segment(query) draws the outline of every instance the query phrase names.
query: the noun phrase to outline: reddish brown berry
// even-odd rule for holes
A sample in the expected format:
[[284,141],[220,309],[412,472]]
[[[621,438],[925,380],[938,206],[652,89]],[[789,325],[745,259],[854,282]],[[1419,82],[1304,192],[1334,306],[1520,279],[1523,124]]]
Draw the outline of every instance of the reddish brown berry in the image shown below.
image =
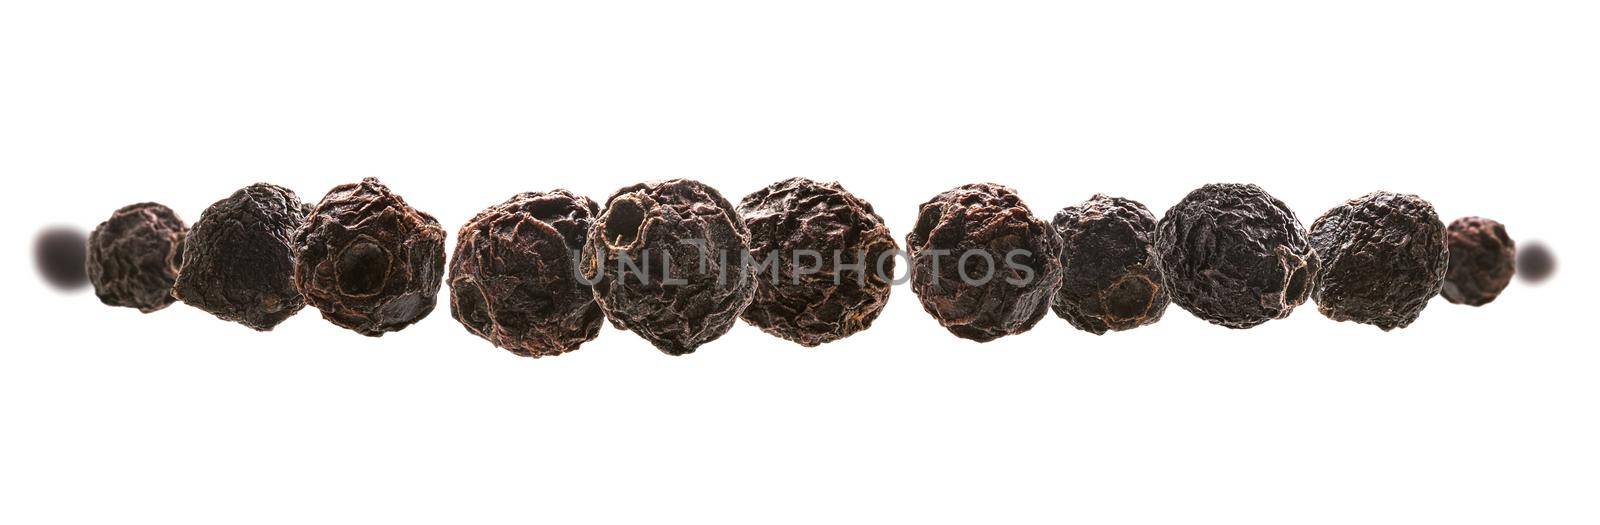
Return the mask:
[[1448,257],[1444,227],[1430,203],[1416,196],[1379,191],[1350,201],[1329,211],[1315,221],[1310,230],[1311,243],[1323,260],[1323,270],[1315,282],[1313,297],[1322,313],[1331,319],[1374,325],[1386,331],[1409,326],[1443,286]]
[[122,207],[92,232],[88,240],[87,273],[97,295],[105,305],[135,308],[147,313],[162,309],[176,301],[170,292],[178,274],[187,227],[169,207],[149,202]]
[[1516,271],[1516,246],[1501,223],[1480,217],[1463,217],[1452,222],[1448,228],[1448,266],[1441,294],[1451,303],[1481,306],[1494,300],[1508,286]]
[[401,330],[427,316],[434,308],[444,272],[445,254],[444,250],[445,232],[433,217],[415,209],[375,178],[366,178],[361,183],[341,185],[333,189],[316,205],[304,227],[297,232],[293,242],[296,258],[294,280],[309,304],[321,310],[323,317],[335,324],[370,337]]
[[1097,195],[1082,204],[1065,208],[1055,215],[1052,225],[1064,241],[1060,258],[1065,275],[1051,305],[1055,313],[1078,329],[1097,334],[1130,329],[1159,321],[1171,299],[1161,273],[1155,245],[1157,223],[1153,215],[1141,203],[1121,198]]
[[536,357],[556,355],[571,351],[597,336],[605,319],[588,284],[579,279],[576,260],[599,209],[592,200],[559,189],[551,192],[530,192],[517,195],[503,203],[485,209],[460,229],[450,268],[451,309],[453,317],[474,334],[517,355]]
[[1304,228],[1285,204],[1254,184],[1209,184],[1195,190],[1166,212],[1158,226],[1157,249],[1173,302],[1202,319],[1228,328],[1242,329],[1253,327],[1271,320],[1284,318],[1307,299],[1322,262],[1307,241]]
[[856,197],[836,183],[821,184],[805,178],[792,178],[769,186],[744,198],[738,209],[751,233],[750,255],[758,265],[756,298],[742,315],[744,320],[768,333],[809,347],[842,339],[869,327],[889,298],[897,248],[891,234],[870,204]]
[[197,221],[187,237],[181,269],[173,290],[173,295],[188,304],[225,320],[237,322],[255,330],[268,331],[302,309],[305,301],[292,280],[294,261],[289,241],[306,217],[306,208],[292,190],[271,184],[259,183],[242,189],[210,206]]
[[627,186],[611,196],[588,238],[582,260],[585,278],[593,283],[595,299],[616,328],[633,331],[668,355],[684,355],[725,334],[752,300],[756,285],[748,264],[749,232],[733,207],[718,191],[697,181],[678,179]]
[[964,185],[941,194],[921,205],[915,229],[907,236],[907,247],[912,260],[911,285],[926,311],[955,336],[981,342],[1028,331],[1048,312],[1053,293],[1062,280],[1061,239],[1054,229],[1035,216],[1012,189],[995,184],[981,183]]

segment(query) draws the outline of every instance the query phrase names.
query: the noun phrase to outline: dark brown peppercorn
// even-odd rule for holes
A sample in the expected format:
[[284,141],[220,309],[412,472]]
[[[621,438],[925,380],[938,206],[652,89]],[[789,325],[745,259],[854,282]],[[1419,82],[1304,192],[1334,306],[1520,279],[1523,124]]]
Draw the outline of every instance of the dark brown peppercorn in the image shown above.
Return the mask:
[[486,208],[461,228],[450,266],[451,309],[453,317],[474,334],[517,355],[533,357],[552,356],[571,351],[598,335],[604,318],[589,286],[578,278],[577,258],[599,209],[592,200],[560,189],[549,192],[523,192],[500,204]]
[[307,216],[304,205],[292,190],[271,184],[257,183],[239,190],[207,208],[189,232],[184,250],[183,261],[173,292],[174,296],[188,304],[225,320],[239,323],[256,330],[267,331],[299,311],[306,303],[292,281],[294,262],[289,240]]
[[1202,319],[1229,328],[1244,329],[1287,316],[1307,299],[1312,283],[1322,264],[1312,250],[1299,221],[1288,207],[1254,184],[1209,184],[1193,191],[1168,211],[1158,224],[1157,251],[1173,302]]
[[334,188],[315,206],[304,227],[296,233],[293,243],[296,259],[294,279],[309,304],[319,309],[325,320],[370,337],[403,329],[433,312],[445,268],[444,231],[433,217],[413,208],[374,177]]
[[81,230],[72,227],[58,226],[45,229],[37,235],[34,246],[35,261],[37,269],[46,282],[59,290],[75,290],[87,284],[88,278],[86,266],[87,256],[87,238]]
[[1551,250],[1542,242],[1534,241],[1527,244],[1519,249],[1516,265],[1516,272],[1523,282],[1536,284],[1546,280],[1554,274],[1557,268],[1557,261]]
[[147,313],[162,309],[174,302],[171,290],[178,273],[187,227],[169,207],[155,203],[139,203],[121,208],[92,232],[88,242],[87,275],[103,304],[135,308]]
[[758,268],[756,297],[741,317],[767,333],[810,347],[835,341],[868,328],[888,301],[897,247],[889,231],[870,204],[852,195],[836,183],[821,184],[805,178],[792,178],[771,185],[744,198],[738,210],[751,234],[750,253]]
[[1082,204],[1065,208],[1056,214],[1051,224],[1064,241],[1060,259],[1064,270],[1063,281],[1052,302],[1054,312],[1078,329],[1102,335],[1109,330],[1122,331],[1157,322],[1170,302],[1170,297],[1162,277],[1155,249],[1157,221],[1144,205],[1128,199],[1097,195]]
[[584,275],[593,285],[595,299],[616,328],[633,331],[668,355],[684,355],[725,334],[752,300],[756,287],[747,256],[749,232],[733,207],[717,190],[696,181],[676,179],[658,182],[647,182],[623,188],[608,198],[605,210],[592,229],[583,254]]
[[907,247],[912,258],[911,284],[925,310],[954,335],[982,343],[1030,329],[1047,313],[1054,292],[1062,277],[1060,236],[1048,224],[1036,218],[1013,190],[993,183],[967,184],[941,194],[921,205],[915,229],[907,236]]
[[1331,319],[1374,325],[1386,331],[1407,326],[1418,317],[1431,298],[1438,294],[1443,284],[1449,255],[1445,238],[1445,228],[1430,203],[1416,196],[1379,191],[1350,201],[1329,211],[1315,221],[1310,230],[1311,243],[1323,260],[1323,270],[1315,282],[1313,296],[1321,312]]
[[1516,269],[1516,246],[1501,223],[1480,217],[1463,217],[1452,222],[1447,229],[1449,255],[1446,275],[1441,293],[1450,303],[1480,306],[1495,300],[1511,281]]

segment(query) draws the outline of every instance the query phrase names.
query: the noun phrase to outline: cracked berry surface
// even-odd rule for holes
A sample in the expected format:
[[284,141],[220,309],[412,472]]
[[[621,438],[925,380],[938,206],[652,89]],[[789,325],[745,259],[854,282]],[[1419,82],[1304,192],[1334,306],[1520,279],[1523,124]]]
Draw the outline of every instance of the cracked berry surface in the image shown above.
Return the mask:
[[579,279],[577,256],[599,211],[593,200],[560,189],[549,192],[526,192],[483,210],[461,228],[450,264],[451,313],[471,333],[519,356],[537,357],[558,355],[574,350],[597,336],[605,319],[588,284]]
[[730,202],[712,187],[693,180],[676,179],[635,184],[618,190],[607,201],[605,209],[592,228],[583,252],[582,269],[602,310],[616,328],[632,331],[668,355],[685,355],[728,332],[754,297],[756,286],[748,256],[750,233]]
[[1208,184],[1193,191],[1167,211],[1158,224],[1157,253],[1174,303],[1204,320],[1229,328],[1244,329],[1287,316],[1307,299],[1322,262],[1311,247],[1301,223],[1286,205],[1254,184]]
[[302,309],[306,302],[293,282],[294,259],[289,240],[306,219],[306,207],[292,190],[271,184],[258,183],[239,190],[207,208],[189,231],[178,276],[173,289],[174,296],[191,306],[212,314],[221,319],[236,322],[259,331],[270,330]]
[[1417,196],[1379,191],[1349,201],[1325,213],[1313,223],[1310,233],[1311,243],[1323,260],[1323,268],[1315,283],[1312,294],[1320,312],[1335,321],[1351,321],[1375,326],[1386,331],[1409,326],[1443,286],[1449,255],[1444,227],[1431,204]]
[[1131,329],[1159,321],[1170,300],[1157,257],[1155,242],[1157,223],[1152,213],[1142,204],[1125,198],[1096,195],[1084,203],[1065,208],[1055,215],[1052,225],[1064,242],[1060,257],[1064,276],[1052,302],[1054,312],[1078,329],[1097,334]]
[[982,342],[1028,331],[1049,311],[1053,293],[1062,280],[1061,238],[1050,225],[1035,217],[1014,190],[997,184],[980,183],[961,186],[942,193],[921,205],[915,229],[907,235],[906,246],[912,259],[911,286],[925,310],[956,337]]
[[1517,246],[1502,224],[1494,220],[1478,217],[1465,217],[1454,220],[1446,229],[1449,255],[1447,271],[1441,293],[1450,303],[1481,306],[1493,301],[1508,286],[1516,272]]
[[176,301],[171,292],[174,283],[177,278],[188,228],[170,208],[157,203],[146,202],[122,207],[93,230],[88,239],[86,272],[98,298],[106,305],[135,308],[146,314],[164,308]]
[[738,210],[751,234],[750,255],[758,263],[756,296],[741,318],[768,333],[810,347],[835,341],[869,328],[881,312],[889,297],[897,247],[882,219],[865,200],[861,200],[836,183],[820,183],[804,178],[793,178],[773,184],[742,199]]
[[360,182],[335,187],[315,206],[303,228],[296,233],[293,243],[296,259],[294,278],[308,304],[319,309],[326,320],[366,336],[377,336],[404,329],[433,312],[445,269],[445,232],[434,217],[417,210],[375,178],[367,178]]

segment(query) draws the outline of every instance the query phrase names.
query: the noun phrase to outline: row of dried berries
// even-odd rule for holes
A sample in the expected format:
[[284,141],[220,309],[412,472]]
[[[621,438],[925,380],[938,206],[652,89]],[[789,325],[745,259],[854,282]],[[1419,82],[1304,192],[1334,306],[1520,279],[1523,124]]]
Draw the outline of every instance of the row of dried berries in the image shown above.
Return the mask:
[[[598,336],[603,319],[643,337],[666,354],[684,355],[727,332],[739,317],[769,333],[811,347],[868,329],[888,300],[899,248],[873,207],[839,186],[794,177],[745,197],[736,207],[704,183],[680,179],[632,185],[613,193],[603,209],[590,199],[562,190],[522,193],[482,211],[462,227],[446,276],[445,233],[435,218],[412,207],[374,178],[336,187],[313,207],[286,188],[253,184],[210,206],[190,229],[168,207],[147,202],[121,208],[87,239],[86,274],[103,303],[151,312],[178,301],[258,330],[269,330],[309,303],[335,324],[372,337],[403,329],[432,312],[442,281],[449,280],[452,315],[474,334],[516,354],[534,357],[563,354]],[[1253,184],[1209,184],[1190,193],[1159,221],[1138,201],[1100,195],[1062,210],[1046,225],[1008,187],[972,183],[943,193],[923,204],[903,255],[911,262],[909,279],[925,310],[958,337],[984,342],[1030,329],[1051,309],[1075,327],[1098,334],[1155,323],[1171,301],[1213,324],[1245,329],[1284,316],[1311,297],[1326,316],[1393,329],[1411,324],[1431,297],[1442,292],[1453,303],[1482,305],[1496,298],[1515,272],[1516,247],[1498,222],[1469,216],[1444,227],[1430,204],[1415,196],[1376,192],[1330,210],[1306,231],[1286,205]]]
[[[911,278],[924,307],[957,336],[983,341],[1027,330],[1041,318],[1047,305],[1078,329],[1100,334],[1158,322],[1169,301],[1214,324],[1243,329],[1284,317],[1310,298],[1328,318],[1374,325],[1386,331],[1413,323],[1431,298],[1442,293],[1451,303],[1479,306],[1494,300],[1510,281],[1517,268],[1516,246],[1500,223],[1477,217],[1460,218],[1446,228],[1430,204],[1417,196],[1378,191],[1350,201],[1323,214],[1306,230],[1288,207],[1254,184],[1208,184],[1190,193],[1158,220],[1139,202],[1101,195],[1058,212],[1050,228],[1034,218],[1013,191],[989,183],[959,187],[924,204],[908,243],[912,255],[927,249],[986,250],[997,255],[1021,246],[1035,253],[1059,253],[1059,257],[1028,261],[1031,269],[1044,277],[1025,287],[1002,280],[975,287],[956,278],[963,264],[931,272],[918,257]],[[1524,255],[1535,281],[1549,274],[1549,253],[1539,250]]]
[[445,232],[434,218],[414,209],[374,178],[357,183],[337,186],[315,206],[305,204],[289,189],[265,183],[251,185],[211,205],[190,228],[168,206],[142,202],[121,208],[92,232],[87,241],[87,275],[98,296],[104,304],[136,308],[148,313],[180,301],[222,318],[262,331],[271,329],[310,303],[334,324],[371,336],[404,328],[432,312],[443,273]]

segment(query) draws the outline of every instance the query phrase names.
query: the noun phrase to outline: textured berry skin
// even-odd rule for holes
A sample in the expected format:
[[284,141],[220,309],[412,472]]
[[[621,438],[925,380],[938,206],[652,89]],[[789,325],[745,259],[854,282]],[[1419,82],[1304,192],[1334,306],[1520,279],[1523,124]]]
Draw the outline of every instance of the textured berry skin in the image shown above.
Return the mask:
[[561,190],[521,193],[500,204],[486,208],[461,228],[450,264],[451,315],[470,332],[517,355],[531,357],[553,356],[571,351],[597,336],[605,319],[588,284],[579,280],[576,258],[599,211],[593,200]]
[[1516,245],[1501,223],[1480,217],[1463,217],[1452,222],[1446,230],[1449,255],[1447,272],[1441,293],[1450,303],[1480,306],[1492,302],[1508,286],[1516,272]]
[[[917,224],[905,241],[912,260],[911,285],[925,310],[952,334],[972,341],[985,342],[1031,329],[1048,312],[1052,297],[1063,276],[1060,258],[1062,242],[1055,230],[1035,216],[1012,189],[996,184],[980,183],[961,186],[942,193],[921,205]],[[963,279],[962,257],[969,254]]]
[[307,217],[305,206],[293,191],[273,184],[258,183],[242,189],[208,207],[190,230],[184,249],[182,265],[172,294],[187,304],[226,320],[236,322],[259,331],[268,331],[303,308],[304,299],[292,281],[294,262],[289,240]]
[[728,332],[754,297],[756,284],[748,258],[749,232],[731,204],[714,189],[695,180],[677,179],[637,184],[620,189],[607,200],[606,208],[592,229],[583,252],[582,268],[586,279],[592,283],[595,299],[615,327],[636,333],[667,355],[685,355]]
[[1416,196],[1379,191],[1350,201],[1327,212],[1313,223],[1310,233],[1311,243],[1323,259],[1324,267],[1313,288],[1313,298],[1324,315],[1337,321],[1349,321],[1376,326],[1386,331],[1407,326],[1419,316],[1429,300],[1439,293],[1444,281],[1449,254],[1446,244],[1445,228],[1430,203]]
[[1157,254],[1174,303],[1202,319],[1229,328],[1244,329],[1287,316],[1305,301],[1322,263],[1311,248],[1300,222],[1286,205],[1254,184],[1209,184],[1193,191],[1168,211],[1158,224]]
[[145,314],[156,311],[176,302],[170,291],[178,274],[187,227],[170,208],[160,204],[146,202],[123,207],[92,231],[88,241],[87,274],[97,296],[104,304],[138,309]]
[[[849,193],[836,183],[821,184],[805,178],[792,178],[769,186],[742,199],[738,210],[751,234],[750,255],[758,264],[756,296],[741,318],[768,333],[810,347],[841,339],[868,328],[889,299],[897,247],[890,233],[870,204]],[[760,265],[770,259],[774,264]]]
[[1153,215],[1144,205],[1128,199],[1097,195],[1080,205],[1064,208],[1055,215],[1052,225],[1064,242],[1060,258],[1064,272],[1062,283],[1054,296],[1051,309],[1077,329],[1097,334],[1131,329],[1159,321],[1171,299],[1161,273],[1155,246],[1157,223]]
[[444,274],[445,254],[445,232],[432,216],[414,209],[375,178],[366,178],[362,182],[335,187],[315,206],[304,227],[296,233],[293,243],[296,259],[294,280],[310,305],[319,309],[328,321],[366,336],[378,336],[403,329],[432,313]]

